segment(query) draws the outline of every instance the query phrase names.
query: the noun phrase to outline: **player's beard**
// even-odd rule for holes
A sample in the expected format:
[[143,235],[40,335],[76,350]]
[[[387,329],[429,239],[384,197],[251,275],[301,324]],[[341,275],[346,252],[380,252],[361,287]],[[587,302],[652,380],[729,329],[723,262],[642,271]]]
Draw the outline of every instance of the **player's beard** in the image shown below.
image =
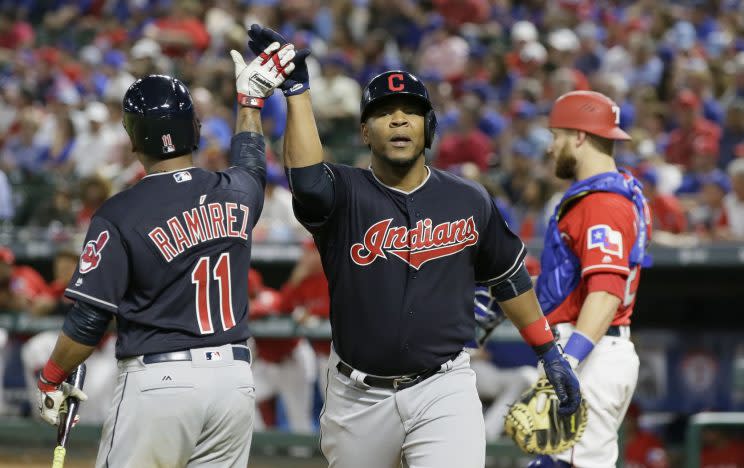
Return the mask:
[[406,158],[390,158],[387,154],[383,153],[376,155],[379,159],[387,165],[394,168],[399,168],[403,169],[412,167],[420,157],[423,157],[423,151]]
[[577,168],[577,160],[571,153],[569,147],[565,147],[561,149],[555,162],[555,175],[559,178],[565,180],[571,180],[576,178]]

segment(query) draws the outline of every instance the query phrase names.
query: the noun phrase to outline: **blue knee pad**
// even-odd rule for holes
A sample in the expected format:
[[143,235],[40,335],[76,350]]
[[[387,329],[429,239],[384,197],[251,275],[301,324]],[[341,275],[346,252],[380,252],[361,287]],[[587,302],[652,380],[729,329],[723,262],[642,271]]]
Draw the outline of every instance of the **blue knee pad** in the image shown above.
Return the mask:
[[531,461],[527,466],[527,468],[571,468],[571,464],[566,462],[554,459],[548,455],[541,455]]

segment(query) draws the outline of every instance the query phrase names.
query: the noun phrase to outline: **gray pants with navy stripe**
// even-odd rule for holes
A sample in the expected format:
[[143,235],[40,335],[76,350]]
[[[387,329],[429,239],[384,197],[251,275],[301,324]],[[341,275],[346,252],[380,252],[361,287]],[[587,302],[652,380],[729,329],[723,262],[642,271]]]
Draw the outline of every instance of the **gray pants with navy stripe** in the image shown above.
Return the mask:
[[398,391],[370,387],[361,381],[362,373],[354,380],[336,371],[340,357],[332,350],[329,362],[325,404],[321,419],[321,448],[331,468],[397,468],[401,465],[410,468],[482,468],[485,463],[485,430],[481,403],[476,390],[474,373],[469,366],[469,354],[462,352],[453,360],[443,364],[439,373],[409,388]]
[[95,467],[117,468],[166,467],[247,467],[253,428],[255,409],[255,389],[250,363],[233,359],[231,344],[219,347],[191,349],[192,361],[184,361],[144,364],[141,357],[120,360],[117,386],[111,411],[104,425]]

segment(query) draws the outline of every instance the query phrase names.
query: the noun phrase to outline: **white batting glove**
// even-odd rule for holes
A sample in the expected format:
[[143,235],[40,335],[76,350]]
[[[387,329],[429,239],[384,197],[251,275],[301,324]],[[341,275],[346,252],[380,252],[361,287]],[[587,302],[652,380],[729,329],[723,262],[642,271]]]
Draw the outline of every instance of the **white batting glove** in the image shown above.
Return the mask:
[[[37,397],[38,408],[42,419],[50,424],[57,426],[59,423],[59,412],[66,412],[67,398],[72,397],[77,398],[80,402],[88,399],[87,395],[81,390],[66,382],[61,383],[58,387],[49,388],[46,383],[40,381],[37,387],[38,392]],[[80,419],[76,416],[75,424]],[[44,390],[38,387],[44,387]]]
[[291,62],[295,55],[294,45],[288,44],[282,46],[277,42],[273,42],[261,54],[247,65],[242,55],[236,50],[229,51],[235,65],[235,73],[238,102],[243,106],[262,108],[265,100],[273,93],[274,89],[281,85],[296,66]]

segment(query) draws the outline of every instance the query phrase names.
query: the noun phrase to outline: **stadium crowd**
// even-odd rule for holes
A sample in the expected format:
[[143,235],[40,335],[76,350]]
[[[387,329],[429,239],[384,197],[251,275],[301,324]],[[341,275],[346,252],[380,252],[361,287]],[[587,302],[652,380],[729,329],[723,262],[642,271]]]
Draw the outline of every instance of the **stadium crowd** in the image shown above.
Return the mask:
[[[145,173],[131,152],[121,121],[121,99],[134,78],[151,73],[173,74],[190,87],[201,123],[201,143],[195,159],[199,166],[214,170],[226,168],[235,109],[231,47],[248,53],[246,27],[256,22],[274,27],[298,46],[312,48],[309,64],[317,123],[329,160],[367,167],[369,150],[360,143],[358,128],[361,87],[383,70],[402,68],[417,73],[428,86],[440,122],[430,157],[431,164],[481,182],[495,198],[512,228],[528,241],[541,239],[547,219],[566,184],[556,178],[544,154],[552,136],[544,125],[552,102],[560,95],[575,88],[601,91],[617,101],[619,123],[634,139],[615,148],[618,164],[632,170],[642,181],[652,208],[656,242],[668,245],[692,245],[708,242],[744,241],[744,0],[689,0],[678,2],[647,0],[420,0],[0,0],[0,229],[13,233],[32,231],[61,244],[83,232],[96,209],[109,196],[137,182]],[[291,213],[291,196],[278,160],[287,113],[283,96],[275,92],[262,112],[270,159],[265,207],[253,240],[301,243],[308,237]],[[0,309],[26,310],[37,316],[65,309],[61,294],[76,253],[63,248],[56,252],[54,278],[43,278],[29,267],[14,264],[12,251],[0,249]],[[284,288],[267,292],[259,276],[253,277],[249,290],[256,304],[268,304],[262,314],[284,311],[302,320],[327,314],[327,304],[311,292],[324,289],[311,248],[307,250]],[[284,372],[302,373],[304,381],[314,381],[328,344],[288,340],[258,355],[268,365],[261,371],[280,382]],[[286,391],[279,383],[267,388],[267,398]],[[311,424],[291,408],[300,429]],[[525,362],[497,363],[500,368],[522,368]],[[296,360],[292,368],[279,368],[286,355]]]

